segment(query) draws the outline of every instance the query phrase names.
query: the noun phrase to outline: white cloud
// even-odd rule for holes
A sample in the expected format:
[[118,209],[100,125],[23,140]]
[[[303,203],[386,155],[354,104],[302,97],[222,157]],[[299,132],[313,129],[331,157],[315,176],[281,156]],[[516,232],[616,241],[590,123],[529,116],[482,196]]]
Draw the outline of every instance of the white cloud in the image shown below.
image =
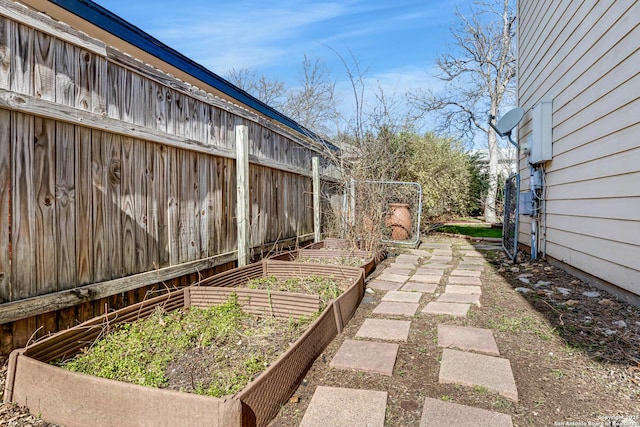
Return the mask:
[[258,68],[285,60],[290,53],[297,50],[300,43],[309,43],[303,32],[310,26],[337,18],[348,12],[342,3],[326,3],[300,4],[294,7],[279,5],[264,7],[264,5],[237,5],[233,7],[214,7],[198,10],[182,10],[174,16],[165,16],[155,20],[153,26],[145,29],[160,40],[218,73],[222,73],[231,68]]

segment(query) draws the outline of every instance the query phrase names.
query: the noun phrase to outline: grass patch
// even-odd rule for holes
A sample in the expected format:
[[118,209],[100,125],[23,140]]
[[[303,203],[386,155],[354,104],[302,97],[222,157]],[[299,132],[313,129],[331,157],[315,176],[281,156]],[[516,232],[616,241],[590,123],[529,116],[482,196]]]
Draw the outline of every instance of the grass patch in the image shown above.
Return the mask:
[[439,232],[464,235],[472,237],[501,238],[502,236],[502,229],[494,228],[487,224],[477,224],[473,225],[469,224],[470,225],[449,225],[440,227],[435,231]]

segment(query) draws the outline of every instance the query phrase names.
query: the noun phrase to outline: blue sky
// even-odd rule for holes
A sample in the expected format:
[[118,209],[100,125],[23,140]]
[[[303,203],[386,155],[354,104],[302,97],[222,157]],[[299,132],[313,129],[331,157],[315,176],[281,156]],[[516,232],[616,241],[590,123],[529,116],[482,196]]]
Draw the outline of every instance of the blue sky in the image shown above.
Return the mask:
[[349,61],[352,54],[358,61],[370,91],[381,86],[387,95],[428,87],[438,83],[432,76],[434,63],[437,55],[446,51],[456,7],[468,2],[457,0],[330,0],[325,1],[295,0],[276,1],[272,6],[263,0],[206,1],[200,0],[178,1],[168,0],[96,0],[99,4],[216,73],[223,76],[230,69],[252,68],[259,75],[283,81],[287,87],[295,87],[302,69],[301,65],[305,54],[311,59],[322,58],[337,83],[338,91],[348,91],[349,85],[344,66],[333,50],[338,52]]

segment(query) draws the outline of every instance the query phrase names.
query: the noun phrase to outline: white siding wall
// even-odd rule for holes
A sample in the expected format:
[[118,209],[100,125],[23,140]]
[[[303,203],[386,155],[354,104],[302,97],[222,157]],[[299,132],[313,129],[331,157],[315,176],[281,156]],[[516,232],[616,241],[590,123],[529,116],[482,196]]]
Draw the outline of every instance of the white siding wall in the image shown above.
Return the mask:
[[[519,64],[518,85],[519,105],[528,111],[518,130],[519,141],[526,141],[531,131],[531,108],[542,99],[553,99],[553,160],[546,163],[546,254],[636,294],[640,294],[640,1],[565,0],[559,1],[519,0],[518,51]],[[530,217],[521,216],[519,242],[530,245]],[[521,190],[529,189],[528,168],[525,157],[520,159]]]

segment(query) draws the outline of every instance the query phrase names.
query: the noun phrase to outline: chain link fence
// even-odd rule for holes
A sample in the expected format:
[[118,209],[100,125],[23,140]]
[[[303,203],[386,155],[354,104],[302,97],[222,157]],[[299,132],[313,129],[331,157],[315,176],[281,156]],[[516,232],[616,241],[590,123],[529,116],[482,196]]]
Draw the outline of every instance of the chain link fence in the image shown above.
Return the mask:
[[422,207],[422,189],[420,183],[395,181],[353,181],[348,182],[343,202],[343,210],[345,214],[343,220],[343,236],[353,229],[363,240],[379,238],[384,243],[416,245],[420,238],[420,226]]

